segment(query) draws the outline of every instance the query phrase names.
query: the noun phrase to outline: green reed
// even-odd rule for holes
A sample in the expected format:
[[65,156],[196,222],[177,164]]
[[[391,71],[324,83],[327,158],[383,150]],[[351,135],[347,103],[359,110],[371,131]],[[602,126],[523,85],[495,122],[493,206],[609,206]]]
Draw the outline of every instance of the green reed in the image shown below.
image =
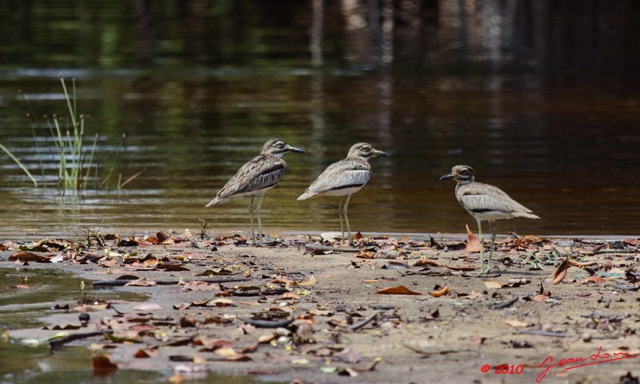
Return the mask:
[[[55,114],[49,122],[53,137],[58,160],[58,172],[60,187],[65,190],[73,190],[86,189],[89,179],[89,175],[94,165],[94,155],[99,134],[95,134],[92,144],[87,148],[84,141],[85,125],[85,116],[77,113],[77,107],[76,86],[75,79],[71,79],[72,87],[72,94],[69,93],[66,82],[63,76],[60,76],[61,83],[68,110],[69,119],[65,120]],[[67,121],[66,127],[62,125]]]
[[[125,135],[122,136],[122,140],[107,171],[107,176],[100,180],[98,175],[99,164],[94,157],[99,135],[93,136],[92,140],[85,141],[85,126],[86,116],[77,112],[77,94],[75,78],[71,80],[71,89],[69,90],[64,77],[60,75],[60,80],[67,108],[68,116],[54,115],[45,117],[51,133],[54,148],[49,152],[53,153],[53,158],[57,161],[58,183],[61,190],[65,191],[86,189],[90,180],[94,180],[95,186],[99,188],[109,188],[118,160],[119,155],[124,146]],[[4,150],[13,160],[30,178],[37,187],[38,183],[29,171],[9,149],[0,144],[0,148]],[[118,179],[114,188],[120,189],[138,178],[146,170],[143,170],[122,181],[122,175],[118,173]],[[35,116],[28,100],[25,95],[25,101],[30,111],[29,116]],[[40,164],[43,180],[45,180],[45,167],[40,159]],[[34,143],[39,154],[38,139]],[[32,124],[32,132],[35,138],[36,134]]]

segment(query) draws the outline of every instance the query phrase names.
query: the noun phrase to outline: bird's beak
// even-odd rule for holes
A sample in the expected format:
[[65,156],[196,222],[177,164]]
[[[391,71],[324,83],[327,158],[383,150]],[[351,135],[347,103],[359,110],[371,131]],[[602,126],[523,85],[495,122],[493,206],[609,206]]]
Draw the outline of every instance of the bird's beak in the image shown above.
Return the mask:
[[383,151],[378,150],[374,150],[373,153],[374,156],[377,157],[388,157],[391,156],[387,153]]
[[293,147],[287,144],[285,147],[286,150],[290,152],[301,153],[305,153],[302,149],[295,147]]
[[451,174],[446,174],[448,175],[444,175],[439,178],[439,180],[447,180],[455,177],[455,175]]

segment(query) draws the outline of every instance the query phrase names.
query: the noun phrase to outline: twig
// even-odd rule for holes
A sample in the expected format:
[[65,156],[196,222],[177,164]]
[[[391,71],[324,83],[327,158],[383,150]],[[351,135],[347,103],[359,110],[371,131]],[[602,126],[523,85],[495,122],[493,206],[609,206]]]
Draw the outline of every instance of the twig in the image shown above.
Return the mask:
[[65,337],[52,340],[49,342],[49,346],[51,349],[55,349],[69,343],[73,341],[87,338],[97,336],[101,336],[105,334],[111,334],[114,332],[111,330],[106,330],[104,331],[100,331],[84,333],[78,333],[69,335]]
[[326,252],[330,251],[341,252],[351,252],[370,251],[374,251],[375,247],[356,248],[354,247],[336,247],[319,244],[307,243],[309,244],[305,244],[305,248],[306,248],[314,252]]
[[425,355],[429,356],[430,355],[445,355],[453,353],[468,352],[478,352],[470,349],[450,350],[428,351],[423,350],[406,344],[402,344],[404,347],[414,352]]
[[636,286],[628,286],[620,285],[614,284],[616,285],[607,285],[616,289],[628,291],[636,291],[640,290],[640,285]]
[[516,303],[519,299],[519,297],[516,297],[506,302],[490,304],[489,307],[489,309],[495,309],[493,310],[507,308]]
[[552,332],[548,331],[534,330],[516,330],[516,333],[521,334],[527,334],[544,336],[555,337],[572,337],[574,336],[563,333]]
[[372,315],[361,322],[352,326],[348,327],[348,330],[352,331],[356,331],[362,328],[375,319],[382,312],[378,311]]
[[278,321],[263,320],[255,319],[245,319],[244,322],[259,328],[278,328],[287,326],[295,320],[294,316],[289,318],[284,320]]

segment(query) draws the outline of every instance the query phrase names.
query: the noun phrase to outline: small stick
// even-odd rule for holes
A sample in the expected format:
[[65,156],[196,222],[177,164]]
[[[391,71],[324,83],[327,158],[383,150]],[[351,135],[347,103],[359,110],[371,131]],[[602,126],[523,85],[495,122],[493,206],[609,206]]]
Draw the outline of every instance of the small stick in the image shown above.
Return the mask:
[[72,334],[68,336],[52,340],[48,343],[51,349],[55,349],[73,341],[87,338],[97,336],[101,336],[105,334],[111,334],[114,332],[111,330],[107,330],[105,331],[99,331],[93,332]]
[[506,302],[497,304],[493,304],[489,305],[489,309],[499,309],[508,308],[519,300],[519,297],[516,297]]
[[351,252],[370,251],[374,251],[375,247],[356,248],[354,247],[338,247],[328,246],[320,244],[305,244],[305,248],[306,248],[314,252],[326,252],[330,251],[343,252]]
[[516,333],[521,334],[528,334],[544,336],[557,337],[571,337],[573,336],[562,333],[559,333],[547,331],[535,330],[516,330]]
[[352,331],[356,331],[362,328],[369,323],[375,319],[381,312],[377,311],[372,315],[364,320],[358,324],[348,327],[348,330]]
[[284,327],[290,324],[295,320],[293,316],[289,318],[284,320],[278,321],[260,320],[256,319],[244,319],[244,323],[252,325],[258,328],[277,328]]

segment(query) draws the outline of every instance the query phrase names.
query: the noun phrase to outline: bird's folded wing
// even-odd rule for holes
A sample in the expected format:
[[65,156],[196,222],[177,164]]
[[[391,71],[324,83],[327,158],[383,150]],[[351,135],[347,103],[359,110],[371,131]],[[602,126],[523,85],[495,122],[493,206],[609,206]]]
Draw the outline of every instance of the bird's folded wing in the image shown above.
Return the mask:
[[238,171],[220,191],[218,196],[224,198],[239,193],[247,193],[271,187],[275,185],[281,178],[285,172],[286,168],[286,164],[282,159],[274,160],[270,158],[265,159],[264,156],[260,155],[243,165]]
[[[467,210],[477,213],[490,212],[498,212],[507,214],[517,212],[521,212],[530,213],[531,211],[514,200],[503,191],[495,187],[494,187],[489,191],[478,190],[464,193],[460,198],[461,202]],[[492,187],[492,186],[483,185],[483,187]]]
[[370,177],[371,173],[370,169],[364,169],[361,167],[347,167],[339,163],[335,163],[326,169],[312,184],[308,190],[315,193],[320,193],[328,191],[356,187],[360,187],[366,184]]

